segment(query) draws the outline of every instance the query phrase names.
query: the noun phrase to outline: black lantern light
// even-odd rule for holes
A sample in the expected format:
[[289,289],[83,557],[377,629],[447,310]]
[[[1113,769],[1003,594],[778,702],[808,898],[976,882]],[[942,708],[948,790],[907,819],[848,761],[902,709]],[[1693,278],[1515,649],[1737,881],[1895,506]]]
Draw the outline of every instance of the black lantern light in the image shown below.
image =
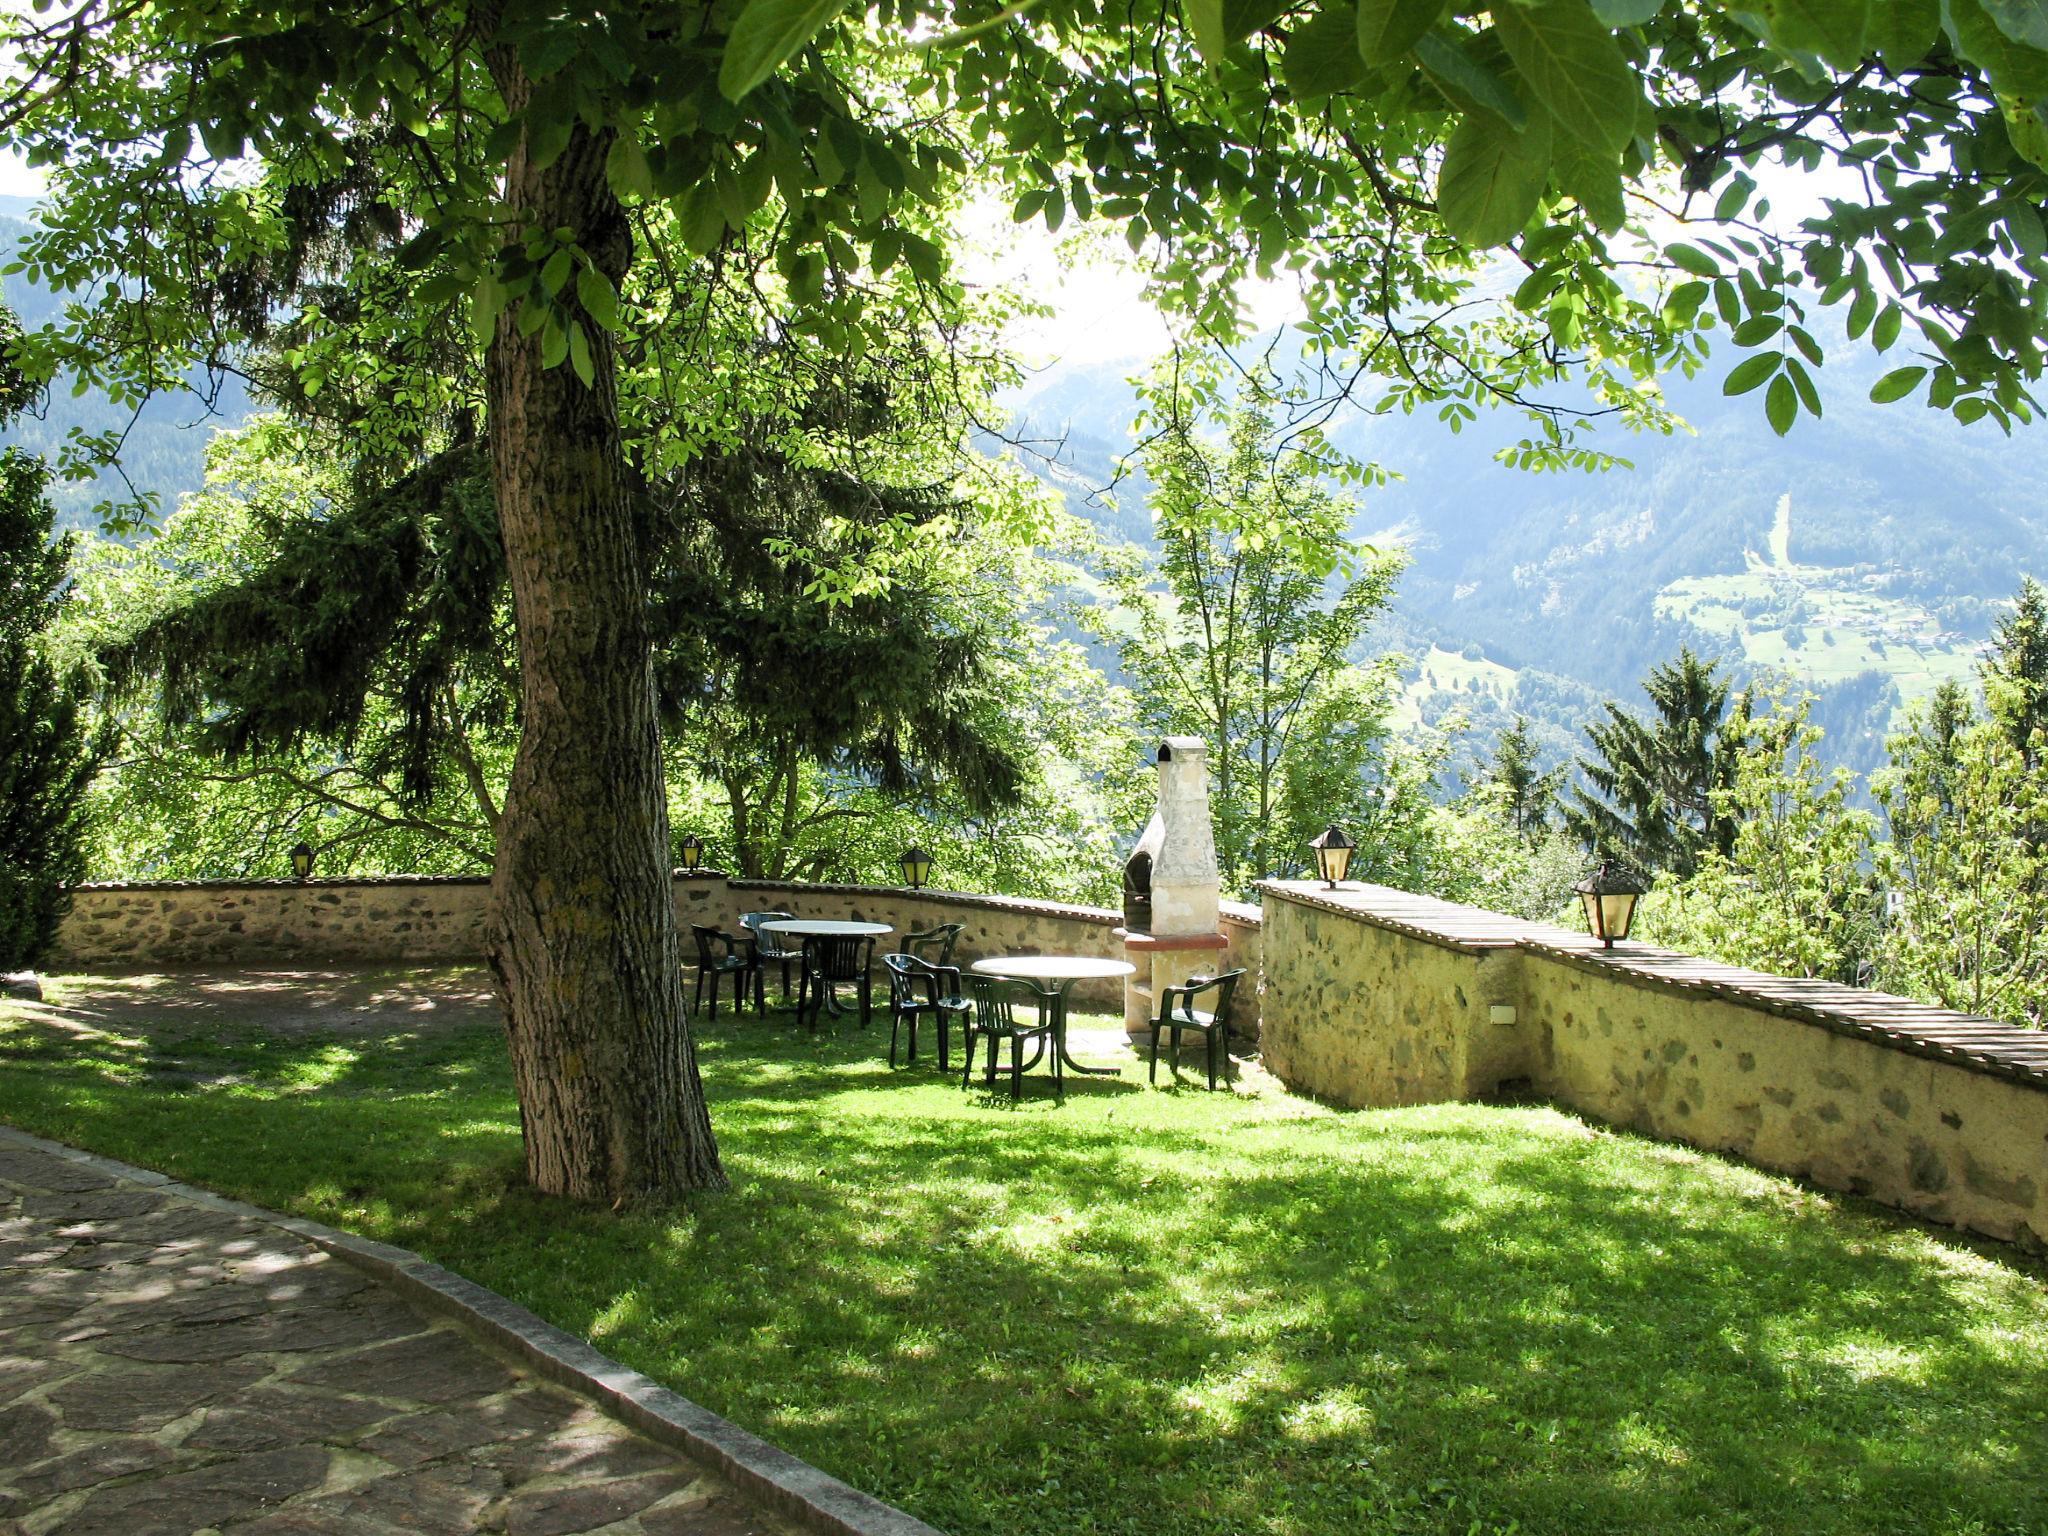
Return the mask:
[[705,844],[694,833],[684,836],[679,846],[679,850],[683,868],[686,873],[694,873],[701,867]]
[[1333,822],[1309,843],[1315,854],[1318,875],[1325,881],[1327,888],[1334,889],[1345,878],[1356,844]]
[[314,851],[303,839],[290,850],[289,857],[294,879],[303,881],[309,878],[314,860]]
[[924,888],[929,878],[932,862],[931,856],[920,848],[914,845],[903,851],[899,857],[899,863],[905,885],[914,890]]
[[1628,937],[1637,903],[1646,888],[1626,867],[1604,859],[1598,869],[1573,888],[1584,904],[1590,931],[1607,948]]

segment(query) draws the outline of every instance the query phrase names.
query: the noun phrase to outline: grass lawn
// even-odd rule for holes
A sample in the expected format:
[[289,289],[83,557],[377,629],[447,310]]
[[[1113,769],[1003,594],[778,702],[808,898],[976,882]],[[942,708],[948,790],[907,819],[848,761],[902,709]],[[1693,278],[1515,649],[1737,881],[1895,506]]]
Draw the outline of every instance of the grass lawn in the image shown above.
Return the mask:
[[2048,1532],[2048,1289],[2039,1270],[1734,1164],[1599,1129],[1542,1106],[1341,1113],[1277,1092],[1146,1091],[1140,1071],[1072,1086],[1063,1106],[1036,1080],[1021,1107],[880,1061],[878,1034],[809,1040],[784,1019],[720,1021],[702,1039],[705,1070],[734,1194],[656,1217],[567,1209],[523,1193],[515,1109],[497,1031],[474,1022],[432,1025],[399,1016],[367,1033],[264,1033],[187,1008],[140,1021],[74,1008],[52,1021],[0,1006],[0,1120],[425,1252],[832,1472],[954,1533],[1139,1533]]

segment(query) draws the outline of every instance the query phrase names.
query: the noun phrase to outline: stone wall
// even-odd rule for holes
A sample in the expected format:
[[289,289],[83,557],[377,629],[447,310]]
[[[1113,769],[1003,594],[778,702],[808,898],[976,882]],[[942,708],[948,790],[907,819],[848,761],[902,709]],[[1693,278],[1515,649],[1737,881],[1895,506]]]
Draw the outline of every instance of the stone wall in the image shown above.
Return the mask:
[[[77,890],[49,961],[52,971],[161,966],[318,966],[329,963],[479,961],[484,957],[488,880],[481,877],[392,877],[369,879],[85,885]],[[988,956],[1034,952],[1122,958],[1121,914],[1112,910],[1008,897],[930,890],[730,880],[719,871],[676,876],[675,893],[686,959],[695,956],[686,925],[705,924],[737,932],[743,912],[783,910],[795,916],[887,922],[899,934],[957,921],[965,925],[954,955],[962,966]],[[1232,941],[1224,962],[1251,970],[1233,1005],[1233,1026],[1256,1039],[1259,908],[1227,903],[1222,926]],[[1121,984],[1113,981],[1079,983],[1069,995],[1088,1010],[1120,1011]]]
[[81,886],[59,931],[46,968],[59,971],[106,967],[298,964],[376,961],[465,961],[482,959],[489,883],[485,878],[415,877],[368,880],[190,882]]
[[2037,1248],[2048,1242],[2048,1035],[1835,984],[1779,978],[1635,944],[1604,950],[1586,935],[1370,886],[1331,893],[1305,881],[1266,886],[1263,1059],[1286,1082],[1354,1106],[1479,1097],[1521,1085],[1608,1122],[1722,1152],[1924,1216]]
[[[742,913],[765,910],[785,911],[796,917],[889,923],[895,934],[877,941],[877,955],[888,950],[894,937],[953,921],[966,925],[956,944],[953,961],[964,968],[978,959],[1011,954],[1047,953],[1121,959],[1123,946],[1114,931],[1122,922],[1121,914],[1106,909],[1017,898],[930,890],[734,880],[724,886],[721,923],[736,933]],[[1076,1006],[1090,1010],[1121,1010],[1121,982],[1078,982],[1068,995]]]

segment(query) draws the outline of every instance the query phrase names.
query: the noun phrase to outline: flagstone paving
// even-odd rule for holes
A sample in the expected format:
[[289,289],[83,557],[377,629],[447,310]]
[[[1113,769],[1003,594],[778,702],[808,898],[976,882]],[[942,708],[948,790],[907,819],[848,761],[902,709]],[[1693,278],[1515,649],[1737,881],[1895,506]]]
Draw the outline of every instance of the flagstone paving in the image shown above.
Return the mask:
[[489,1532],[512,1536],[794,1536],[796,1526],[756,1507],[718,1476],[500,1357],[450,1321],[417,1310],[384,1286],[279,1227],[17,1145],[0,1144],[0,1536],[357,1536]]

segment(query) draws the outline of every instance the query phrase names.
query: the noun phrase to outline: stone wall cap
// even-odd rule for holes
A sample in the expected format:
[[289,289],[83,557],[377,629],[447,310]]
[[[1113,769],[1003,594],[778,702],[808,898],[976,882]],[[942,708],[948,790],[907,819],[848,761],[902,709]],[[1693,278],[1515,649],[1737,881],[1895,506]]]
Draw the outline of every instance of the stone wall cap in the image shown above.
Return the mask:
[[235,878],[144,881],[84,882],[71,888],[76,893],[154,893],[192,891],[319,889],[489,885],[491,877],[487,874],[396,874],[392,875],[315,877],[302,880],[291,878]]
[[1258,882],[1260,892],[1294,903],[1339,914],[1444,947],[1474,954],[1514,948],[1533,938],[1552,934],[1569,938],[1568,932],[1475,907],[1374,884],[1345,882],[1332,889],[1317,880],[1271,880]]
[[1382,886],[1347,883],[1332,891],[1317,881],[1266,881],[1258,888],[1273,898],[1329,912],[1464,953],[1482,955],[1504,950],[1525,952],[1641,986],[1713,998],[1911,1053],[2037,1086],[2048,1086],[2048,1034],[1887,994],[1814,979],[1785,978],[1645,944],[1624,942],[1609,949],[1591,935]]
[[2048,1031],[2032,1030],[1894,995],[1812,978],[1787,978],[1644,944],[1622,943],[1609,950],[1590,937],[1553,929],[1525,941],[1530,953],[1646,987],[1714,998],[1915,1054],[2039,1086],[2048,1086]]
[[728,883],[736,891],[769,891],[913,899],[949,905],[963,905],[1024,914],[1096,921],[1108,925],[1122,922],[1121,911],[1035,899],[902,886],[884,886],[735,879]]

